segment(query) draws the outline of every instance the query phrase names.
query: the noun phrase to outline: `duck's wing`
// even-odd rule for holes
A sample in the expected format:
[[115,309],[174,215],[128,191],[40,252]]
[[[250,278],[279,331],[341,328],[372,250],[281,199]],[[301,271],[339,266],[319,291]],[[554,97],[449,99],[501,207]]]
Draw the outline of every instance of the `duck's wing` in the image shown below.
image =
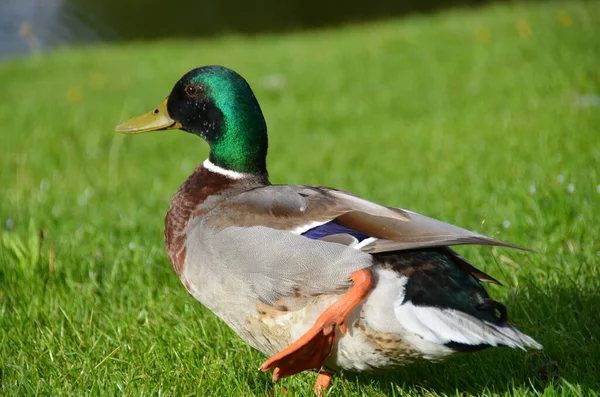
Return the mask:
[[[465,229],[408,211],[380,205],[343,191],[313,186],[272,185],[253,189],[226,199],[202,218],[203,230],[210,231],[213,240],[225,262],[238,265],[229,271],[247,279],[255,286],[257,295],[271,303],[299,288],[307,295],[339,292],[349,287],[351,272],[373,265],[368,254],[431,247],[443,247],[466,244],[494,245],[523,249],[512,244],[496,240]],[[465,270],[481,280],[494,281],[491,277],[479,271],[466,261],[458,261],[464,264]],[[198,251],[199,258],[206,254]]]
[[210,217],[208,221],[217,229],[232,226],[265,226],[270,228],[284,230],[311,238],[340,242],[350,242],[352,238],[360,240],[360,245],[355,247],[369,253],[375,253],[431,247],[440,247],[469,244],[501,246],[525,250],[529,249],[501,241],[431,218],[407,210],[383,206],[341,190],[310,186],[282,185],[273,185],[250,190],[226,201],[218,206],[217,216]]
[[[373,256],[342,244],[333,244],[325,241],[309,239],[297,234],[260,225],[232,226],[219,230],[208,228],[192,222],[187,232],[185,269],[187,278],[206,289],[220,289],[227,288],[237,296],[244,296],[258,303],[265,304],[279,311],[297,310],[305,305],[309,299],[319,295],[340,294],[352,287],[351,273],[373,266]],[[227,296],[227,294],[218,292],[215,296]],[[210,267],[210,277],[204,271]],[[230,286],[235,286],[233,292]]]

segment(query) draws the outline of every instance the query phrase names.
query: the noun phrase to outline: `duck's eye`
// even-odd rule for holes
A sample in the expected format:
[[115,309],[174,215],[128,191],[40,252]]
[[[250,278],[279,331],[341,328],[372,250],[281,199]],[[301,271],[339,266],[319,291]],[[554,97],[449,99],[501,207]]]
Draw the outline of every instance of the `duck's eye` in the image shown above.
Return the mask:
[[191,96],[195,95],[197,93],[197,89],[196,87],[192,85],[187,85],[185,89],[186,93]]

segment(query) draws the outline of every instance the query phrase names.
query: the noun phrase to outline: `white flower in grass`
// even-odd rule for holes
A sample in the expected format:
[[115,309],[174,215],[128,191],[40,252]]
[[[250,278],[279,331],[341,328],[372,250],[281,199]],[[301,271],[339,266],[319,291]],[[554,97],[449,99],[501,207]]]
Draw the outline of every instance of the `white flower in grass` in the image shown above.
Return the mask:
[[51,212],[54,217],[57,218],[60,216],[61,212],[61,207],[57,205],[52,208]]
[[48,191],[50,187],[50,183],[47,179],[43,179],[40,184],[40,190],[44,191]]
[[557,180],[559,183],[563,183],[565,180],[565,179],[564,175],[560,174],[557,176]]
[[5,223],[7,229],[11,230],[14,226],[14,220],[12,218],[8,218]]
[[511,224],[509,220],[504,220],[502,225],[505,229],[510,227]]
[[136,244],[133,242],[129,242],[129,246],[128,244],[129,249],[133,251],[136,247]]
[[573,185],[572,183],[567,186],[567,190],[569,193],[573,193],[575,189],[574,183]]
[[594,94],[591,94],[587,95],[583,95],[579,96],[578,101],[578,105],[583,108],[592,107],[600,107],[600,96]]
[[80,196],[78,200],[78,204],[81,206],[85,206],[94,193],[94,189],[91,188],[91,187],[87,187],[89,188],[86,188],[82,195]]
[[529,187],[529,193],[533,195],[534,194],[536,193],[536,188],[535,184],[531,184]]
[[279,91],[284,89],[286,85],[286,80],[285,76],[277,73],[273,73],[268,75],[263,78],[263,85],[264,89],[271,91]]

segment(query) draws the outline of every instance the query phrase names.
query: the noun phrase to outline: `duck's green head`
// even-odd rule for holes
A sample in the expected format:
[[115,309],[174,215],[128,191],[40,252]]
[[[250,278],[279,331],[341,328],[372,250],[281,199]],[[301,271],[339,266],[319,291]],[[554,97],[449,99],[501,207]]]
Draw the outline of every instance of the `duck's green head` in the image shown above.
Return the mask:
[[116,130],[123,133],[134,134],[157,130],[180,129],[202,137],[210,146],[210,159],[213,164],[232,171],[256,174],[266,174],[267,134],[266,124],[260,107],[250,87],[243,77],[232,70],[221,66],[204,66],[190,71],[176,83],[167,99],[150,112],[119,125]]

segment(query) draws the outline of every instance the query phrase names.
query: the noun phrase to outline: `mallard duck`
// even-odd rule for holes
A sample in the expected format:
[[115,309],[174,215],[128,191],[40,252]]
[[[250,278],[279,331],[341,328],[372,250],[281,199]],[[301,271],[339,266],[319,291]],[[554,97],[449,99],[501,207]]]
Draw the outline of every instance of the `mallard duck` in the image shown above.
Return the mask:
[[490,298],[481,282],[498,282],[452,250],[450,246],[472,244],[521,248],[407,210],[380,205],[339,189],[305,185],[271,185],[266,166],[267,146],[267,127],[259,104],[247,81],[234,71],[223,66],[205,66],[190,71],[177,82],[166,100],[150,112],[119,125],[117,131],[129,134],[158,130],[180,129],[202,137],[210,147],[210,154],[182,185],[172,200],[166,216],[164,234],[167,253],[174,270],[189,293],[218,316],[246,342],[269,357],[261,366],[261,371],[273,370],[273,381],[307,370],[317,371],[315,391],[318,395],[329,386],[332,375],[339,371],[368,371],[399,366],[421,359],[437,360],[453,353],[474,351],[493,346],[540,349],[542,345],[507,323],[507,311],[502,304]]

